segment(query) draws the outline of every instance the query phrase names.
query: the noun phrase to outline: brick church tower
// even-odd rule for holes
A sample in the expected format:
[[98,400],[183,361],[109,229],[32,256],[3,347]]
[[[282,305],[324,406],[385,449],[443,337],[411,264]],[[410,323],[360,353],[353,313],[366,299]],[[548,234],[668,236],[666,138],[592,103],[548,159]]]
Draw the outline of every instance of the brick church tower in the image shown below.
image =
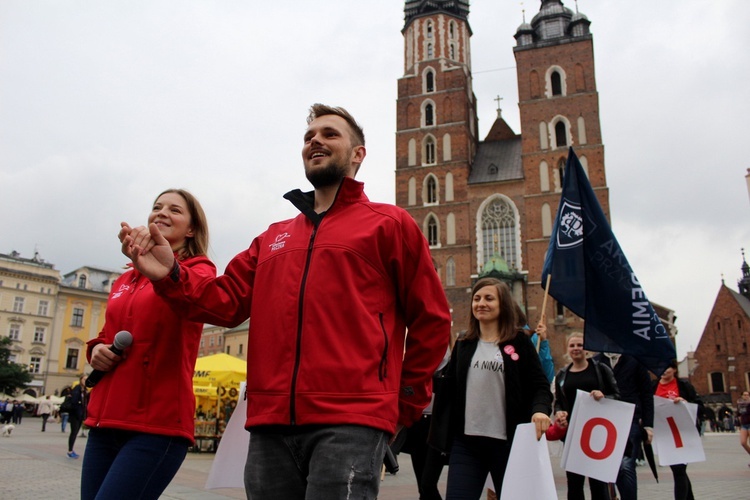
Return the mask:
[[[494,275],[509,284],[518,303],[528,312],[530,324],[540,317],[543,294],[541,271],[560,197],[563,169],[570,145],[576,150],[607,217],[609,208],[594,67],[593,44],[588,18],[565,7],[561,0],[542,0],[540,9],[529,24],[525,22],[517,29],[515,49],[521,128],[521,134],[516,134],[504,120],[500,113],[483,141],[478,136],[476,99],[472,90],[469,1],[406,0],[404,35],[405,50],[404,74],[398,81],[397,122],[396,203],[409,211],[423,229],[453,311],[454,333],[466,329],[470,312],[470,287],[479,276]],[[557,364],[561,366],[565,331],[582,328],[580,320],[550,298],[547,303],[547,320]]]

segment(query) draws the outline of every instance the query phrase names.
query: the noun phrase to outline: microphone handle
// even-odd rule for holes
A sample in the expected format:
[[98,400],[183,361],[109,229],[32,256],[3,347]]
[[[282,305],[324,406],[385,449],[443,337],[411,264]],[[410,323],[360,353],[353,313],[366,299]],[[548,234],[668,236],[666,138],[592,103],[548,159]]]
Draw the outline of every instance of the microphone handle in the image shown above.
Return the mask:
[[[93,388],[102,378],[108,372],[97,370],[93,370],[89,375],[86,380],[85,384],[87,388]],[[119,356],[123,355],[123,350],[116,347],[113,343],[109,348],[111,352]]]

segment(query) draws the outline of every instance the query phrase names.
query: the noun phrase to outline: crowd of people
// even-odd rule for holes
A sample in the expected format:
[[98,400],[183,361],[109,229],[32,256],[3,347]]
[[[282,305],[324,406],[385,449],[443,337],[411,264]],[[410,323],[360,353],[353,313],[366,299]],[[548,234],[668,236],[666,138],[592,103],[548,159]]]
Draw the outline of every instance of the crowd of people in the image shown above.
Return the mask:
[[[614,353],[587,354],[581,332],[567,337],[567,364],[555,374],[543,315],[533,330],[506,283],[493,278],[480,278],[472,288],[469,329],[452,342],[451,313],[422,231],[408,212],[396,206],[369,201],[356,177],[366,155],[364,130],[345,109],[315,103],[310,109],[301,152],[304,169],[313,191],[292,190],[284,196],[300,211],[296,217],[274,223],[231,261],[220,277],[208,257],[208,222],[199,201],[184,189],[169,189],[157,195],[144,226],[121,223],[118,239],[131,267],[112,286],[102,332],[88,343],[87,358],[97,377],[82,376],[70,393],[61,425],[70,429],[67,457],[79,458],[73,447],[82,424],[89,427],[81,478],[81,498],[158,498],[176,474],[194,440],[195,400],[191,384],[203,323],[233,328],[249,318],[246,430],[252,431],[244,476],[248,498],[377,498],[383,457],[393,450],[411,454],[420,499],[441,499],[437,485],[443,466],[448,465],[447,499],[478,499],[490,475],[494,497],[501,495],[513,437],[519,424],[532,423],[538,438],[563,439],[580,389],[596,401],[610,397],[636,405],[616,486],[588,478],[592,499],[610,499],[615,486],[622,500],[637,499],[636,462],[641,446],[653,440],[654,395],[681,401],[701,403],[691,385],[677,378],[675,363],[656,381],[634,358]],[[672,465],[676,500],[693,498],[686,465]],[[742,446],[750,453],[750,393],[739,400]],[[568,499],[583,499],[585,477],[568,471]],[[118,332],[129,331],[133,343],[122,349],[115,344]],[[55,408],[41,402],[42,432]],[[4,402],[3,419],[15,418],[16,402]]]

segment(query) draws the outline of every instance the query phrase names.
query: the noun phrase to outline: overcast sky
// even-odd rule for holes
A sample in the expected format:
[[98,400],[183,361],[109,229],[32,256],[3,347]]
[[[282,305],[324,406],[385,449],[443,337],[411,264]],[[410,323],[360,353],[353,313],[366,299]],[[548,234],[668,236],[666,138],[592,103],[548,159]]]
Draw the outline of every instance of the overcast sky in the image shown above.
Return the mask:
[[[115,269],[125,264],[116,236],[120,221],[143,224],[156,194],[172,186],[191,190],[204,204],[211,228],[211,256],[221,269],[272,221],[294,215],[294,209],[281,195],[294,187],[308,188],[300,157],[307,108],[316,101],[347,107],[365,127],[368,154],[359,176],[372,200],[394,202],[396,80],[403,75],[403,0],[290,0],[271,2],[240,0],[129,0],[93,1],[2,0],[0,10],[0,253],[20,252],[24,257],[40,256],[64,274],[84,265]],[[742,261],[740,248],[750,245],[750,203],[746,186],[750,71],[748,62],[750,2],[690,0],[579,0],[578,8],[591,20],[613,230],[650,299],[677,311],[679,356],[696,347],[724,275],[727,285],[735,291]],[[482,139],[496,117],[496,95],[502,96],[503,117],[520,133],[513,37],[526,7],[528,21],[539,11],[539,1],[475,0],[471,1],[472,65]]]

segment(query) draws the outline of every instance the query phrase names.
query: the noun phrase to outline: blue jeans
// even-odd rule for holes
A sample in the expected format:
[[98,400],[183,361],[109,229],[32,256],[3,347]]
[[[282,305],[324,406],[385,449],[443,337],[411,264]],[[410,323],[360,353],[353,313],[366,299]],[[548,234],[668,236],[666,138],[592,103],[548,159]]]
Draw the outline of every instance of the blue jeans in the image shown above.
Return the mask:
[[81,490],[81,499],[157,499],[166,488],[180,467],[186,455],[190,442],[184,438],[141,433],[114,429],[104,429],[92,428],[90,430],[82,467]]
[[642,440],[642,432],[639,423],[635,421],[631,425],[630,433],[628,437],[628,444],[627,451],[631,456],[625,455],[622,460],[616,481],[618,491],[622,500],[637,500],[637,484],[636,461]]
[[290,500],[298,499],[315,500],[327,500],[339,498],[373,499],[377,498],[380,482],[380,474],[388,438],[384,431],[368,427],[349,425],[313,426],[258,428],[252,428],[244,478],[247,497],[259,500],[265,499]]
[[61,418],[61,429],[63,433],[65,432],[67,423],[68,423],[69,415],[68,413],[62,413],[60,414]]
[[491,476],[495,487],[497,498],[501,497],[502,484],[510,452],[510,445],[508,441],[478,436],[469,436],[464,435],[455,437],[450,453],[446,499],[474,499],[481,498],[488,472]]

